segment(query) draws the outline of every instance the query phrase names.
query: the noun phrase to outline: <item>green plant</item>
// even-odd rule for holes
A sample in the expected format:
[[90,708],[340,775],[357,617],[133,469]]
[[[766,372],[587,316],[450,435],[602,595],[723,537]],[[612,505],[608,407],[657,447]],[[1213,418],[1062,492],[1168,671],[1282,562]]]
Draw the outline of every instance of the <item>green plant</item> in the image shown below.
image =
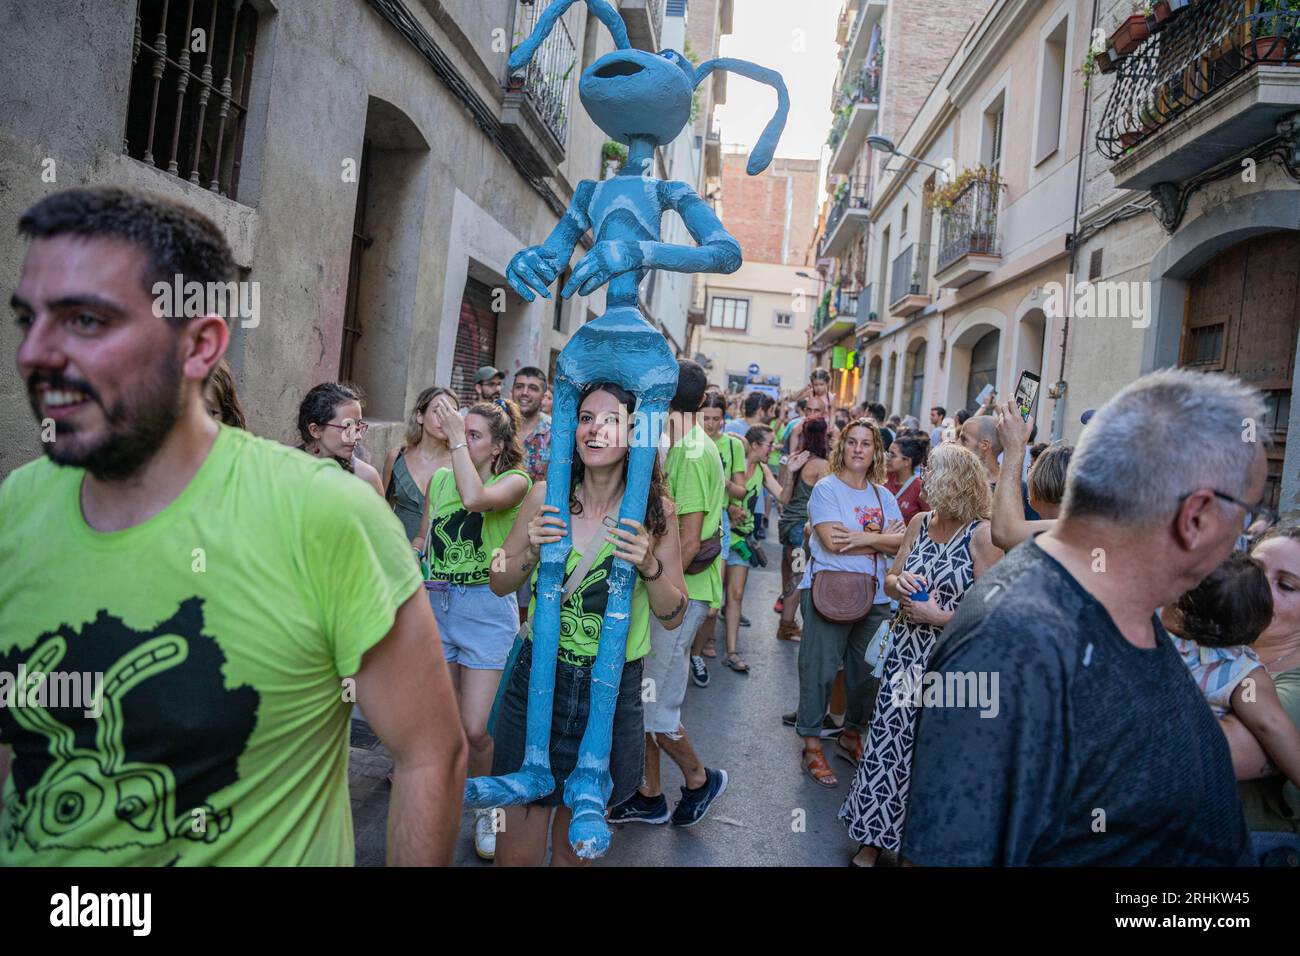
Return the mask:
[[626,163],[628,156],[628,148],[613,140],[608,140],[603,144],[601,152],[602,156],[602,160],[607,161],[617,160],[620,164]]
[[981,164],[975,167],[965,169],[954,178],[942,186],[925,192],[925,208],[942,212],[950,211],[957,200],[973,182],[983,182],[995,188],[999,188],[1004,184],[999,173]]

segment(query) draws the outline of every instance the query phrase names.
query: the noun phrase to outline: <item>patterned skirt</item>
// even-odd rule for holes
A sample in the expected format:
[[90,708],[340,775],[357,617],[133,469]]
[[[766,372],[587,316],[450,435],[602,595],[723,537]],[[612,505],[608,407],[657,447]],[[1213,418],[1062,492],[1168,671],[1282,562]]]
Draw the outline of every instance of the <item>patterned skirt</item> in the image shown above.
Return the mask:
[[917,709],[912,704],[912,690],[923,674],[940,632],[936,627],[903,621],[896,625],[894,641],[886,660],[862,757],[848,795],[838,814],[855,841],[895,852],[900,848],[908,797]]

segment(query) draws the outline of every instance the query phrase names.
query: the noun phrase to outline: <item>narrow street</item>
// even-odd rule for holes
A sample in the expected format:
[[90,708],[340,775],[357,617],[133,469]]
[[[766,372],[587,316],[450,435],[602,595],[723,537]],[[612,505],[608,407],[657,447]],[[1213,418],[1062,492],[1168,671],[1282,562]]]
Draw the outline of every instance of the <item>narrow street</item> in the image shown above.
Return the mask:
[[[779,567],[751,571],[746,598],[746,614],[754,625],[740,630],[740,650],[752,669],[748,676],[737,674],[711,661],[708,688],[689,687],[683,712],[686,729],[705,764],[728,771],[728,789],[702,823],[690,829],[665,826],[625,825],[619,831],[602,866],[843,866],[856,848],[835,816],[852,779],[852,766],[837,756],[830,761],[841,784],[834,790],[823,789],[800,771],[798,742],[792,728],[782,726],[781,715],[795,708],[797,693],[797,646],[775,640],[777,616],[771,611],[780,585]],[[358,723],[354,723],[350,780],[358,866],[382,866],[389,787],[385,778],[391,762],[379,743]],[[474,854],[471,832],[472,816],[465,815],[455,865],[485,865]],[[670,805],[675,805],[683,779],[674,764],[664,757],[663,782]],[[764,546],[770,558],[779,553],[771,533]],[[718,640],[721,647],[724,635],[719,625]]]

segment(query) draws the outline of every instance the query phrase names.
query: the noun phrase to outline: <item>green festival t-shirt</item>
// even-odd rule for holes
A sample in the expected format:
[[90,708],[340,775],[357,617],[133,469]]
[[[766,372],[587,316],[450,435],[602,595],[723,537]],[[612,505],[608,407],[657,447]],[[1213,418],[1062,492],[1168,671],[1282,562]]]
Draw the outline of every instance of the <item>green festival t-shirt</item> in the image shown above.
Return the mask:
[[[429,561],[430,579],[468,586],[488,585],[493,553],[503,545],[519,508],[519,503],[508,509],[484,513],[469,511],[464,506],[451,469],[441,468],[431,479],[427,498],[429,511],[437,507],[437,515],[431,515],[431,532]],[[484,485],[488,488],[510,475],[521,475],[531,487],[529,476],[523,470],[510,470],[491,477]]]
[[328,462],[223,425],[206,460],[181,494],[157,515],[129,529],[101,534],[86,525],[79,502],[84,471],[41,459],[16,470],[0,487],[0,670],[50,675],[38,684],[49,695],[14,697],[0,711],[0,741],[14,751],[0,819],[0,866],[33,865],[354,865],[354,846],[348,783],[350,686],[365,653],[391,631],[399,607],[420,589],[420,575],[401,524],[374,489]]
[[[698,423],[667,454],[665,472],[679,518],[692,513],[703,512],[701,540],[706,541],[718,533],[725,500],[722,462],[717,447]],[[700,573],[684,576],[689,598],[718,606],[721,602],[721,565],[722,553],[709,567]]]
[[[605,613],[614,558],[612,542],[606,541],[597,554],[597,558],[585,577],[561,608],[560,657],[570,663],[580,666],[589,666],[596,656]],[[645,657],[649,651],[649,599],[643,580],[637,574],[632,597],[625,660],[632,661]],[[574,546],[570,550],[566,563],[565,580],[581,561],[583,555]],[[532,575],[533,597],[528,609],[530,620],[536,608],[537,569]]]
[[744,536],[754,531],[755,519],[753,507],[764,480],[764,473],[761,463],[755,465],[753,472],[745,484],[746,495],[742,500],[731,499],[733,503],[744,509],[745,514],[741,521],[732,524],[731,542],[733,546],[743,541]]
[[731,433],[723,432],[714,440],[719,453],[725,477],[729,480],[733,475],[744,472],[746,465],[746,451],[744,441],[738,436]]

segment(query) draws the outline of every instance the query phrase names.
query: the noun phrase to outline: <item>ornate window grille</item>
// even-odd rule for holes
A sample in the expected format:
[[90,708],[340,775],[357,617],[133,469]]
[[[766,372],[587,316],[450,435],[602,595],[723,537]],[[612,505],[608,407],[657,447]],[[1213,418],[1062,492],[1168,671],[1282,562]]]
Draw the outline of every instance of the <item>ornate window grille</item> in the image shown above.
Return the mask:
[[940,271],[967,254],[1001,255],[999,230],[998,221],[1001,194],[1006,185],[1000,181],[977,179],[970,182],[955,199],[951,207],[941,213],[940,244],[937,267]]
[[[555,140],[562,145],[566,142],[573,74],[578,63],[576,47],[566,23],[561,19],[522,72],[510,78],[510,88],[524,91]],[[517,0],[512,49],[532,33],[539,17],[553,0]]]
[[1119,159],[1124,153],[1258,63],[1300,61],[1300,5],[1290,0],[1198,0],[1155,29],[1134,51],[1118,60],[1113,90],[1101,118],[1097,138],[1098,150],[1111,159]]
[[237,199],[258,20],[258,14],[246,0],[138,0],[132,49],[133,66],[123,151],[132,157],[232,199]]

